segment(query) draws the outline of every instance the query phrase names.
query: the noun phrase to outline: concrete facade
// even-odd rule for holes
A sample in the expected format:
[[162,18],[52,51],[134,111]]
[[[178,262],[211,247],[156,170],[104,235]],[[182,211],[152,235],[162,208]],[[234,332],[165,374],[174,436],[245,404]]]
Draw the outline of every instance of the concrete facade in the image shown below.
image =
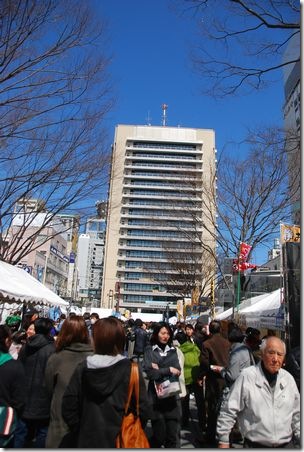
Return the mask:
[[[177,289],[174,285],[174,274],[180,271],[176,266],[176,261],[189,266],[195,263],[197,284],[201,284],[203,260],[202,243],[207,244],[212,250],[216,247],[213,239],[215,212],[211,207],[211,214],[204,211],[208,202],[205,196],[206,188],[214,179],[216,156],[214,131],[210,129],[199,129],[159,126],[120,125],[116,126],[113,148],[108,204],[104,268],[101,305],[105,308],[117,308],[140,312],[147,312],[175,305],[178,298]],[[168,290],[168,281],[172,281],[172,290]]]

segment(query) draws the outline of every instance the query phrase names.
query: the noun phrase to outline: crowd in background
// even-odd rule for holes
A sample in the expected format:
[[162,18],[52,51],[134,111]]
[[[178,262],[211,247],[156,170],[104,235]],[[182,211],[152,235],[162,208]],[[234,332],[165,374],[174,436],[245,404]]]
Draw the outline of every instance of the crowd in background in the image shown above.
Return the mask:
[[[299,375],[296,371],[294,361],[300,366],[300,357],[288,356],[285,364],[285,344],[273,332],[261,339],[260,331],[252,327],[244,331],[234,322],[230,322],[224,335],[220,322],[213,320],[207,326],[199,321],[190,323],[178,322],[174,325],[164,322],[144,322],[138,318],[124,322],[112,316],[101,319],[97,313],[60,315],[55,321],[47,317],[41,317],[36,309],[30,307],[22,317],[19,311],[8,317],[0,329],[0,406],[12,406],[17,414],[16,428],[9,437],[0,436],[0,446],[19,448],[29,447],[42,448],[113,448],[121,426],[127,394],[132,360],[138,363],[140,388],[139,395],[141,424],[146,430],[151,447],[179,448],[181,431],[190,427],[190,401],[192,398],[197,413],[199,440],[212,447],[230,447],[234,440],[249,447],[288,447],[299,444]],[[276,392],[286,389],[290,403],[288,407],[275,405],[277,417],[285,416],[285,426],[279,433],[267,414],[258,413],[259,418],[254,418],[255,401],[241,399],[249,384],[252,392],[256,391],[256,381],[261,381],[260,392],[269,391],[276,397],[284,397]],[[251,416],[256,420],[256,431],[247,423]],[[254,381],[250,375],[255,368]]]

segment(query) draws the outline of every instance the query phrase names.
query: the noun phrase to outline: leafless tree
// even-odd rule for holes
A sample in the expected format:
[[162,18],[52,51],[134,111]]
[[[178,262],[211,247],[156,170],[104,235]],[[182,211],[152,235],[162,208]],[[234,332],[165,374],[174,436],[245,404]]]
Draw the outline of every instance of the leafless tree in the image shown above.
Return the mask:
[[[295,183],[288,183],[288,168],[286,162],[287,157],[285,150],[287,138],[291,152],[300,144],[296,135],[286,138],[284,131],[273,128],[250,131],[246,141],[235,146],[234,152],[224,153],[219,157],[216,172],[209,168],[210,178],[203,185],[202,198],[204,216],[197,217],[194,209],[189,208],[187,215],[194,225],[191,232],[187,228],[179,227],[185,238],[189,243],[202,248],[205,254],[204,262],[208,262],[207,255],[217,263],[218,275],[222,274],[223,257],[238,257],[240,242],[246,242],[252,246],[251,253],[259,246],[263,245],[268,248],[270,243],[278,234],[280,222],[288,221],[294,191],[298,189],[300,166],[294,174]],[[217,243],[217,248],[211,247],[208,242],[202,239],[202,230]],[[180,267],[180,275],[184,274],[182,264],[174,264]],[[250,151],[242,153],[242,146]]]
[[[166,290],[168,292],[182,298],[190,297],[194,290],[198,290],[199,297],[203,296],[208,297],[210,290],[210,284],[211,280],[214,276],[215,263],[214,258],[210,253],[202,249],[201,244],[188,242],[188,253],[183,252],[173,251],[165,247],[163,253],[170,269],[165,275],[165,280],[161,279],[162,280],[157,279],[157,273],[154,277]],[[161,268],[159,274],[162,275]]]
[[[296,188],[293,184],[288,184],[288,172],[285,153],[286,139],[285,133],[277,129],[272,128],[265,130],[254,130],[248,136],[247,141],[241,145],[250,147],[249,153],[242,156],[241,148],[233,155],[223,154],[219,159],[217,173],[217,181],[218,185],[216,194],[218,203],[216,229],[218,252],[223,256],[238,256],[239,242],[246,242],[252,246],[251,253],[255,250],[258,245],[266,245],[278,234],[280,222],[288,221],[290,217],[290,209],[293,192]],[[290,145],[298,146],[298,139],[290,140]]]
[[[25,222],[8,246],[7,237],[11,230],[16,201],[35,198],[44,200],[44,207],[49,213],[40,229],[33,236],[39,235],[43,229],[53,223],[58,213],[83,212],[88,206],[88,200],[100,198],[107,179],[110,149],[103,121],[113,104],[112,91],[108,77],[109,56],[105,48],[106,38],[106,26],[94,16],[90,3],[77,0],[4,0],[0,5],[1,34],[0,39],[0,141],[1,145],[0,168],[0,259],[15,263],[34,248],[35,236],[23,243],[24,229],[32,225],[30,221]],[[25,252],[20,254],[20,242]]]
[[300,59],[300,53],[295,56],[291,54],[283,60],[282,56],[290,40],[296,36],[300,42],[300,2],[291,0],[282,1],[276,0],[180,0],[178,10],[182,12],[184,18],[189,16],[196,21],[201,36],[192,56],[195,68],[204,78],[204,85],[203,92],[214,97],[239,94],[264,87],[273,82],[275,77],[281,78],[282,69],[290,64],[299,63]]

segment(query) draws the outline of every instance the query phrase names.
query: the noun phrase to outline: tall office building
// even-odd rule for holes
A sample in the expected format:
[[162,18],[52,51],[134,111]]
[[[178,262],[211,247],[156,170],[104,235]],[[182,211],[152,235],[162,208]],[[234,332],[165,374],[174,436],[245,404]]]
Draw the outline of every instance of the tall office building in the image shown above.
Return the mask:
[[[213,130],[175,127],[169,127],[161,126],[117,125],[115,132],[115,137],[113,146],[107,217],[105,255],[101,305],[107,308],[119,308],[122,312],[126,309],[132,311],[152,312],[169,306],[173,308],[179,298],[190,295],[194,286],[201,287],[205,266],[209,265],[204,248],[214,251],[215,247],[214,234],[214,199],[206,199],[206,187],[212,185],[210,195],[214,197],[215,147],[215,135]],[[212,210],[205,211],[207,204]]]
[[[297,62],[289,64],[284,67],[284,86],[285,102],[283,107],[284,115],[284,126],[287,135],[286,148],[288,161],[289,177],[290,192],[292,204],[292,217],[294,224],[300,225],[300,116],[301,112],[300,97],[301,97],[300,90],[301,64],[299,60]],[[300,56],[300,33],[293,36],[288,45],[283,58],[283,62],[290,61],[296,61]]]
[[102,218],[89,218],[86,224],[86,229],[84,234],[80,234],[78,241],[78,249],[76,262],[78,278],[77,295],[77,299],[85,302],[90,303],[94,306],[98,305],[101,295],[102,273],[103,273],[104,251],[105,220]]

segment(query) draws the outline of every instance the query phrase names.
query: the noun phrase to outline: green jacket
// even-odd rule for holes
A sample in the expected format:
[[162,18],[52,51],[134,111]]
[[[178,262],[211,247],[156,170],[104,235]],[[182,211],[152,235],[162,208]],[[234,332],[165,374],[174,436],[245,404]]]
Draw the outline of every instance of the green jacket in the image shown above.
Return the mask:
[[185,382],[186,386],[191,384],[196,381],[199,369],[200,363],[200,351],[196,344],[195,344],[190,341],[187,341],[180,345],[180,349],[184,355],[185,360],[184,361],[184,372]]

